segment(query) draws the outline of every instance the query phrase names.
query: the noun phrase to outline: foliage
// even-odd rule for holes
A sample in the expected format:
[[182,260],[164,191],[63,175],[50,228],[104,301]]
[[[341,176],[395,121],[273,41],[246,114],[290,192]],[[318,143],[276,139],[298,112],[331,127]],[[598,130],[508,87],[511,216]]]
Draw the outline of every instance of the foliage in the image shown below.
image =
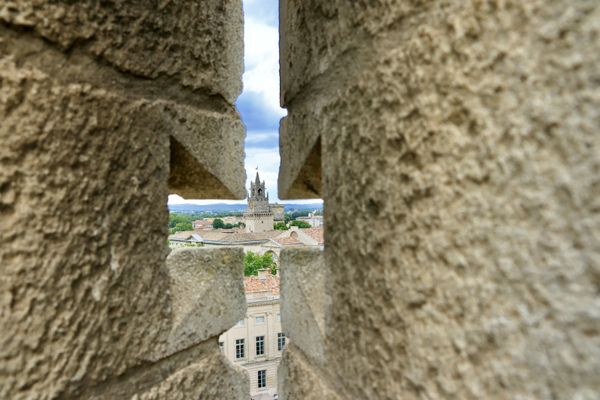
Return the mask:
[[169,214],[169,230],[171,234],[180,231],[193,230],[192,224],[192,220],[188,217],[184,215],[178,214]]
[[181,247],[202,247],[205,245],[202,243],[185,243],[180,246]]
[[173,212],[169,214],[169,230],[170,234],[181,231],[188,231],[193,230],[192,222],[198,220],[211,217],[216,215],[217,216],[213,221],[213,229],[231,229],[239,227],[243,225],[242,223],[232,224],[228,223],[224,223],[223,219],[218,217],[237,216],[242,214],[230,212],[225,212],[217,214],[213,214],[208,212],[196,213],[181,213]]
[[304,221],[300,221],[296,220],[290,223],[290,226],[296,226],[299,228],[311,228],[311,225],[308,223]]
[[193,229],[191,220],[187,217],[183,215],[177,214],[170,214],[169,219],[169,230],[170,234],[181,231],[188,231]]
[[290,228],[285,224],[287,223],[282,222],[278,222],[274,224],[273,228],[276,230],[287,230]]
[[240,227],[241,223],[232,224],[230,223],[224,223],[224,221],[223,220],[219,218],[215,218],[212,225],[214,229],[231,229],[235,228]]
[[295,220],[299,217],[304,217],[308,216],[311,211],[307,210],[296,210],[291,213],[291,216],[292,220]]
[[247,276],[258,275],[258,271],[261,269],[269,269],[273,275],[276,274],[277,269],[273,257],[273,253],[266,253],[262,255],[249,251],[245,254],[244,263],[244,275]]

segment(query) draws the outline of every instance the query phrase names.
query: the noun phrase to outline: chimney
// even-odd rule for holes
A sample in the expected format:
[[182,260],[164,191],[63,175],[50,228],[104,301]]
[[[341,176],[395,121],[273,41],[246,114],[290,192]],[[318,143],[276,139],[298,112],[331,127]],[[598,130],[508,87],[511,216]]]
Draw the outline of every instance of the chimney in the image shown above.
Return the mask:
[[265,281],[270,274],[270,270],[268,269],[260,269],[259,271],[258,269],[258,274],[259,280],[264,281]]

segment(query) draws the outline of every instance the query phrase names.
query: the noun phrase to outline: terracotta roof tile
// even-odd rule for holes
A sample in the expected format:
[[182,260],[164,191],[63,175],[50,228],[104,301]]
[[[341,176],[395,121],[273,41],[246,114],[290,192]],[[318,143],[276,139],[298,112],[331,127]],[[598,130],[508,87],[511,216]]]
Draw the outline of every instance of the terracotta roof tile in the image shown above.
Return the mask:
[[255,276],[244,277],[244,287],[246,293],[250,293],[269,292],[273,295],[279,295],[280,285],[280,280],[278,275],[268,275],[263,277]]
[[314,228],[309,228],[301,229],[302,233],[306,234],[316,241],[320,244],[324,244],[324,231],[322,227],[318,227]]
[[271,239],[274,241],[278,243],[278,244],[290,246],[293,245],[303,245],[303,243],[299,241],[296,237],[280,237],[282,238],[277,238]]

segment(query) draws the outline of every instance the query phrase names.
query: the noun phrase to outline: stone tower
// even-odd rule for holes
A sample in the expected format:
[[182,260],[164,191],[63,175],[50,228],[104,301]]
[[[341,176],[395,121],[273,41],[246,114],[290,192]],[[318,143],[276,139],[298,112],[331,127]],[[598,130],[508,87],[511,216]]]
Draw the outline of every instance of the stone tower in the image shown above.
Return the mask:
[[251,185],[248,195],[248,208],[244,214],[244,218],[246,227],[246,232],[263,232],[273,229],[273,214],[270,210],[269,203],[269,197],[265,187],[265,182],[260,180],[259,174],[257,172],[255,180]]
[[265,181],[261,182],[257,171],[256,177],[254,182],[251,182],[251,186],[250,190],[248,194],[248,210],[260,212],[269,212],[269,198],[265,188]]

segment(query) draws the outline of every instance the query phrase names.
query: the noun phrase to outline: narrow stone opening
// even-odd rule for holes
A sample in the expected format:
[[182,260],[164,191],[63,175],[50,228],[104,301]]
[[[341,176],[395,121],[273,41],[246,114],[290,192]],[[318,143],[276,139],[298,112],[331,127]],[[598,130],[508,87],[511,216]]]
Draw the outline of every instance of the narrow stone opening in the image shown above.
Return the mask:
[[[173,195],[169,197],[170,219],[169,243],[172,248],[200,247],[204,249],[221,248],[238,248],[244,251],[244,292],[247,309],[244,316],[217,339],[224,358],[246,370],[248,382],[243,382],[248,388],[251,398],[256,400],[278,398],[278,367],[289,339],[284,327],[281,308],[282,290],[281,276],[285,258],[284,251],[296,248],[319,250],[323,248],[323,216],[322,203],[316,194],[320,192],[321,181],[309,176],[309,170],[304,176],[306,185],[313,190],[312,200],[294,200],[294,193],[286,194],[286,201],[279,200],[278,179],[280,167],[279,126],[286,113],[279,105],[279,32],[278,13],[279,5],[277,0],[252,0],[244,2],[244,45],[245,49],[244,90],[235,103],[246,129],[245,150],[245,199],[240,201],[230,200],[195,200],[192,192],[183,192],[178,188],[199,187],[198,182],[211,183],[209,178],[186,174],[194,160],[177,141],[172,144],[171,155],[178,160],[171,172],[170,186],[179,196]],[[309,156],[315,166],[320,163],[320,142],[311,145]],[[290,294],[307,301],[295,287],[290,290]],[[223,198],[231,198],[232,193],[220,192]],[[232,157],[226,153],[219,153],[220,158]],[[299,198],[307,199],[303,192]]]

